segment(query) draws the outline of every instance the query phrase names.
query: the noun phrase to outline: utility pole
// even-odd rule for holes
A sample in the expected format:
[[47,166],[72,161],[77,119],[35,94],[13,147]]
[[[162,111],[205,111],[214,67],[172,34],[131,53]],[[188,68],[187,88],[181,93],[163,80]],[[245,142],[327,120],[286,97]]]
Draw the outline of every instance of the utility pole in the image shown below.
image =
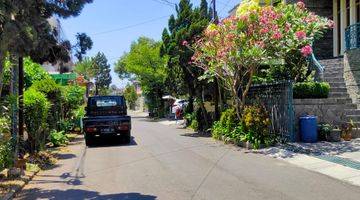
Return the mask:
[[212,19],[215,24],[218,24],[218,18],[216,8],[216,0],[212,0],[213,12],[213,19]]
[[[214,81],[214,103],[215,109],[214,114],[215,120],[219,120],[220,119],[219,100],[221,98],[219,98],[221,94],[220,93],[220,89],[218,81],[218,80],[215,76]],[[213,19],[212,19],[215,24],[218,24],[218,18],[216,8],[216,0],[212,0],[213,12]],[[222,104],[221,102],[220,104]]]
[[19,73],[18,87],[19,101],[19,133],[20,139],[23,139],[24,133],[24,105],[23,101],[24,83],[24,60],[22,56],[21,55],[18,59],[18,61],[19,69],[18,67]]

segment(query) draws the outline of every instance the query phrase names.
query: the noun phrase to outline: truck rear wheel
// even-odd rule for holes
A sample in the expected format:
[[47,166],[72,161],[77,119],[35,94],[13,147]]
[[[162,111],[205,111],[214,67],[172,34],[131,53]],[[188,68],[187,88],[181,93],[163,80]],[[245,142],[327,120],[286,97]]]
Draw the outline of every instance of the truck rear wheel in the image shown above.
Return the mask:
[[94,145],[94,139],[92,137],[86,136],[85,137],[85,142],[86,146],[90,147]]
[[131,137],[130,130],[126,135],[122,136],[125,137],[123,139],[126,144],[129,144],[131,141]]

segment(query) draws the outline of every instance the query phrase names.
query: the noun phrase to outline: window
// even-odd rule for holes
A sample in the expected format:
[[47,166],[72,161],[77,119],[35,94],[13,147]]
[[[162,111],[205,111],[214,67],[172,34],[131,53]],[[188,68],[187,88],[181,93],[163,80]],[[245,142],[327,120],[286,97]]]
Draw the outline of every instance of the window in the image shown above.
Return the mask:
[[96,102],[96,106],[99,107],[109,107],[116,106],[117,104],[116,100],[110,99],[106,100],[97,100]]

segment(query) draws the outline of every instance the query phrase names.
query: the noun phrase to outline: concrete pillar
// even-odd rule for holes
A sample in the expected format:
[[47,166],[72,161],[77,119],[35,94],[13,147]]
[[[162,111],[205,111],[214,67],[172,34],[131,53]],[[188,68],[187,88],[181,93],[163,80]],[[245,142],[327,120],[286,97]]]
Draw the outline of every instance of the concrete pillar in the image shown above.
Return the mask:
[[337,10],[339,5],[337,4],[337,0],[333,0],[333,18],[335,25],[333,31],[333,46],[334,44],[333,53],[334,57],[340,56],[339,55],[339,48],[340,48],[338,44],[338,36],[340,33],[338,32],[338,28],[337,28],[340,24],[340,20],[338,19]]
[[345,36],[346,22],[347,18],[346,20],[346,0],[341,0],[340,7],[341,14],[340,15],[340,24],[341,28],[340,32],[341,36],[341,49],[340,54],[343,55],[345,51]]
[[356,4],[355,0],[350,0],[350,25],[353,24],[357,23],[356,22],[356,16],[357,18],[356,13],[356,6],[355,2]]

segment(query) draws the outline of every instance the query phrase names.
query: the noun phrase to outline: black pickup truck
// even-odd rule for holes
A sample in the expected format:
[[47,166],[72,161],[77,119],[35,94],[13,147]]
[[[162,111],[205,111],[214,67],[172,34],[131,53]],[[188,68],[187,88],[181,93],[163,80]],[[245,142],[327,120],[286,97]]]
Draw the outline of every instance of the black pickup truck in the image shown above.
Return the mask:
[[127,115],[127,108],[125,98],[122,96],[97,96],[93,97],[89,97],[87,102],[86,113],[85,117],[83,119],[83,129],[85,136],[85,141],[87,146],[91,146],[95,139],[99,139],[109,137],[119,138],[123,139],[125,143],[130,143],[131,135],[131,117]]

